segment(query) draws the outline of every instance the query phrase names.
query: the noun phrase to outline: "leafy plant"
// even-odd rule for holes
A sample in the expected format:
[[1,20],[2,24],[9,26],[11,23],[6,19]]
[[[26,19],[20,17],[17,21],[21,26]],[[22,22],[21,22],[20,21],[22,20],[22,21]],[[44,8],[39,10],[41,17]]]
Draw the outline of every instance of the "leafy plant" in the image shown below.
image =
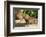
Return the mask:
[[38,15],[38,10],[33,9],[31,10],[24,10],[23,13],[25,16],[28,15],[34,17],[36,17],[37,19]]

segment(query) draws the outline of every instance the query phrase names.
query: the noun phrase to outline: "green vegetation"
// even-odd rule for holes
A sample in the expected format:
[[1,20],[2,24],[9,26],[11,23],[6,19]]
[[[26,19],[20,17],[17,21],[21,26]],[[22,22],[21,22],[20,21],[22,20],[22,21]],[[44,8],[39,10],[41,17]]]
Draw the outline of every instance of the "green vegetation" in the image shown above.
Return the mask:
[[30,10],[23,10],[23,14],[26,16],[27,15],[34,17],[36,17],[37,19],[38,15],[38,10],[34,9]]

